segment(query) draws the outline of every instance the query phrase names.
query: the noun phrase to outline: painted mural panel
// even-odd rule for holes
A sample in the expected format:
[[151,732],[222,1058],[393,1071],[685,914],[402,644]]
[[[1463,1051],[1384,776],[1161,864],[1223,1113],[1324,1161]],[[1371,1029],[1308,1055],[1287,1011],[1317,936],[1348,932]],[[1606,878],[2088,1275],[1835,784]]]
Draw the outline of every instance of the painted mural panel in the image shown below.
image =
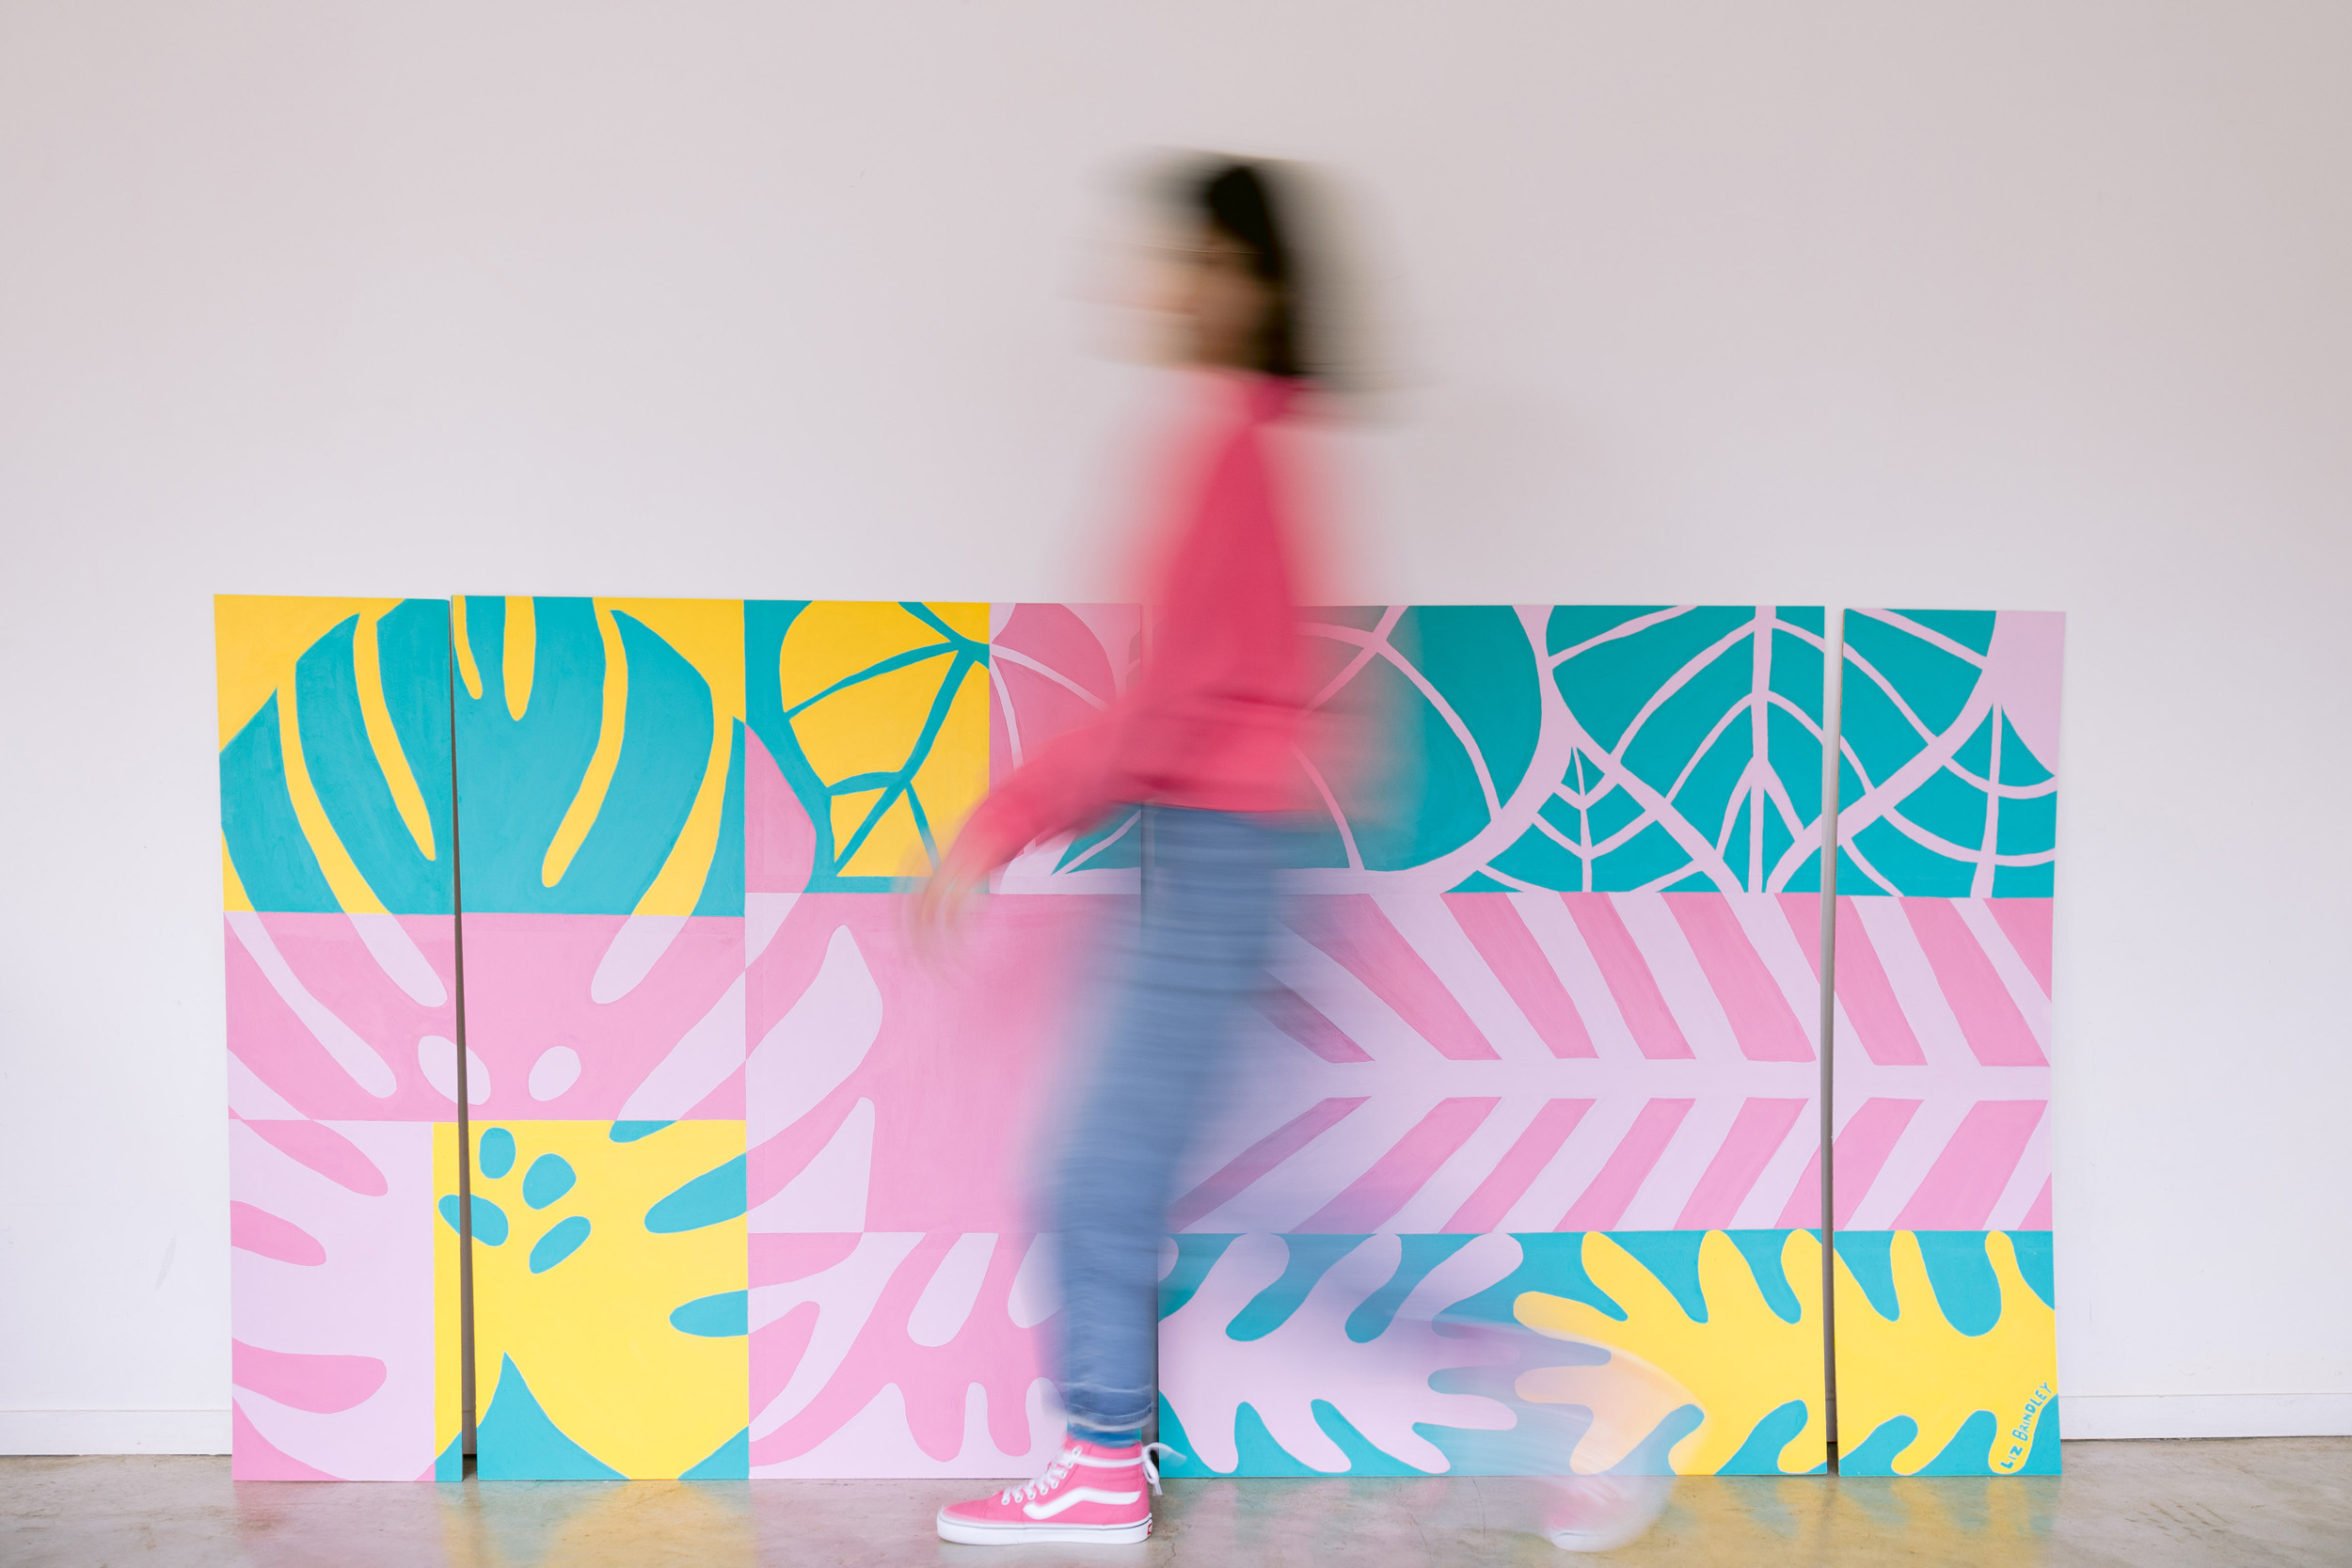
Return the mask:
[[2058,1463],[2048,1101],[2062,616],[2045,611],[1851,610],[1844,662],[1836,961],[1834,1177],[1842,1472],[1859,1474],[2005,1474],[2055,1472]]
[[437,1402],[439,1362],[455,1362],[455,1341],[441,1332],[455,1303],[455,1275],[437,1269],[430,1227],[434,1125],[455,1116],[457,1088],[447,604],[439,600],[223,596],[215,601],[231,1196],[232,1473],[240,1479],[425,1479],[456,1461],[457,1406]]

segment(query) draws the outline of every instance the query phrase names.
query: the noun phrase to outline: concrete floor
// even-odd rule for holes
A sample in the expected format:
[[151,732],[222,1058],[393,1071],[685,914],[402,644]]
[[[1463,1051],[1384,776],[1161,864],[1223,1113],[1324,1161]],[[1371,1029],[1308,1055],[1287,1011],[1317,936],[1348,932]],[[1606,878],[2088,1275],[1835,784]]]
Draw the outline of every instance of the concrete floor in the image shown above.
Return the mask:
[[[1138,1547],[996,1549],[943,1545],[930,1536],[934,1507],[982,1489],[968,1481],[855,1481],[418,1484],[231,1483],[222,1457],[0,1458],[0,1562],[10,1568],[108,1568],[132,1563],[338,1568],[447,1564],[453,1568],[618,1564],[640,1568],[932,1563],[1012,1568],[1035,1564],[1198,1564],[1212,1568],[1344,1561],[1355,1568],[1571,1561],[1534,1537],[1490,1528],[1514,1510],[1514,1482],[1458,1479],[1170,1482],[1153,1542]],[[2121,1568],[2352,1564],[2352,1438],[2067,1443],[2063,1479],[1685,1479],[1655,1530],[1605,1560],[1629,1564],[2109,1565]]]

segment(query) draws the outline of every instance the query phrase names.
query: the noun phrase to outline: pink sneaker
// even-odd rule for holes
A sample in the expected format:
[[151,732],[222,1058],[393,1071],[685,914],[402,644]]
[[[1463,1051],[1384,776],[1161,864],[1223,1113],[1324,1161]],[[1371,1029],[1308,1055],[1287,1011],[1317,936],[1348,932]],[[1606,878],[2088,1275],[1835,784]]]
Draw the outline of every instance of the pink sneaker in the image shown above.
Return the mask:
[[1161,1490],[1153,1451],[1174,1451],[1160,1444],[1106,1448],[1073,1437],[1037,1481],[981,1498],[941,1508],[936,1518],[938,1536],[949,1542],[977,1544],[1048,1543],[1140,1543],[1150,1536],[1152,1521],[1150,1495]]

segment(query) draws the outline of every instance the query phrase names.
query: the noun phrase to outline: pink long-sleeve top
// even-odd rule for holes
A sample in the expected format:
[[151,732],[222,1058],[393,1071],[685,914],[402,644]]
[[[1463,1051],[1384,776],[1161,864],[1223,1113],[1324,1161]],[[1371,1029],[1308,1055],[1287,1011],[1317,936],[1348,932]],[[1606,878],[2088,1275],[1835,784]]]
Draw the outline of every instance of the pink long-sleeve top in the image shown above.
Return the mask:
[[1205,415],[1179,445],[1147,579],[1146,653],[1125,690],[1091,719],[1045,744],[983,801],[967,822],[957,854],[993,867],[1039,839],[1086,827],[1120,803],[1146,803],[1226,812],[1270,813],[1297,809],[1305,782],[1295,757],[1307,702],[1296,604],[1297,551],[1267,429],[1292,405],[1294,383],[1232,372],[1210,377]]

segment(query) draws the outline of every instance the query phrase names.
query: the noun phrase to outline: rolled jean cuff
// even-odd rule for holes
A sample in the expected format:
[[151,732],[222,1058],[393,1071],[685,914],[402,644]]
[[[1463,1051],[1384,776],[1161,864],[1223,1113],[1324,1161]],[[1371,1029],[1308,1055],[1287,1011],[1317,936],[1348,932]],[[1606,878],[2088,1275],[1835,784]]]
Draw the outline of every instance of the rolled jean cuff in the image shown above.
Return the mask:
[[1156,1407],[1155,1390],[1149,1386],[1138,1389],[1115,1389],[1084,1384],[1066,1386],[1062,1390],[1067,1424],[1074,1434],[1132,1433],[1143,1427]]

